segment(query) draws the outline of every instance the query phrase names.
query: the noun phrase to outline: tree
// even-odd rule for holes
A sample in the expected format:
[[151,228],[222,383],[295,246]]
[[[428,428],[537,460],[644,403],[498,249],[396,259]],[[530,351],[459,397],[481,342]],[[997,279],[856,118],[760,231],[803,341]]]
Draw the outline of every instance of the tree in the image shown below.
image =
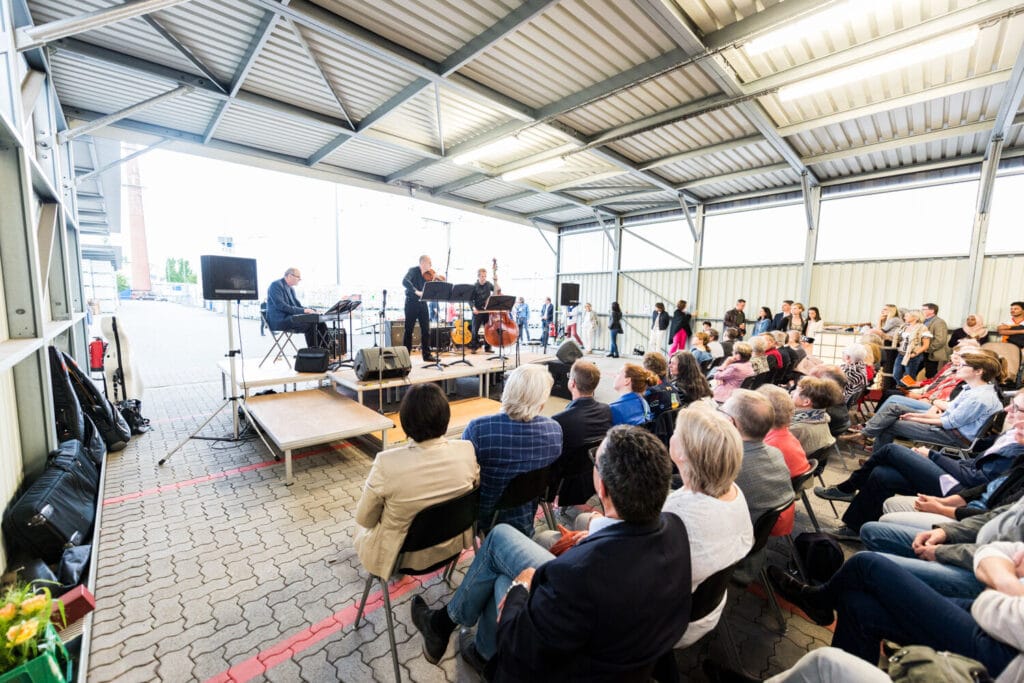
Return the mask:
[[126,291],[130,289],[129,283],[127,277],[121,273],[116,273],[117,287],[117,291]]
[[167,282],[178,283],[188,283],[193,284],[197,283],[197,275],[191,268],[190,262],[185,259],[167,258],[165,265],[165,274]]

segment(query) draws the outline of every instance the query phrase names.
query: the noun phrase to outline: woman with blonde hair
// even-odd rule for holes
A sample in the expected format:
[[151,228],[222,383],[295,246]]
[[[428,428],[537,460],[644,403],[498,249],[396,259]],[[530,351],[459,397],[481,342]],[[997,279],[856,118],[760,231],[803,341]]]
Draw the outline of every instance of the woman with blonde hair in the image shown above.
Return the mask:
[[593,346],[597,324],[597,319],[590,303],[585,303],[577,322],[577,329],[582,338],[582,342],[584,353],[589,354],[593,352]]
[[658,385],[661,380],[657,375],[641,366],[633,363],[626,363],[613,380],[613,387],[621,394],[619,398],[609,404],[612,412],[612,426],[623,424],[634,425],[641,425],[651,421],[653,417],[650,407],[643,397],[643,393],[650,387]]
[[[735,481],[741,469],[743,448],[741,439],[735,427],[717,412],[705,407],[695,407],[680,412],[669,445],[669,452],[681,475],[684,487],[670,493],[662,509],[678,516],[685,522],[691,553],[691,582],[693,591],[708,577],[742,559],[753,545],[753,530],[745,497]],[[726,602],[725,596],[721,603],[705,617],[690,623],[676,647],[681,648],[694,643],[717,625]]]

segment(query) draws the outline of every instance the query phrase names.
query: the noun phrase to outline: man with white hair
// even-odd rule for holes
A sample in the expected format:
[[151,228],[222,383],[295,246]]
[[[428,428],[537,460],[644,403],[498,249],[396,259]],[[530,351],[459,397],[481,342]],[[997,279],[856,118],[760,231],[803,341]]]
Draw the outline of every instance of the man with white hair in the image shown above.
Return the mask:
[[[529,364],[518,367],[508,375],[501,398],[501,413],[472,419],[463,432],[463,439],[473,443],[481,470],[480,479],[481,498],[479,516],[481,529],[488,530],[497,503],[509,482],[517,475],[548,466],[560,456],[562,447],[562,428],[555,420],[539,415],[550,393],[553,380],[545,365]],[[528,504],[505,510],[499,516],[498,521],[510,524],[528,536],[533,536],[533,515],[536,506]]]

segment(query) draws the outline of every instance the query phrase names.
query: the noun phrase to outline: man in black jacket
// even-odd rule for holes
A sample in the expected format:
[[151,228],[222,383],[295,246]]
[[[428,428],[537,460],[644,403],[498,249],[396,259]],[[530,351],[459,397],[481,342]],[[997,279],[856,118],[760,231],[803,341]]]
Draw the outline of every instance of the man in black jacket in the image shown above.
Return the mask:
[[443,655],[456,624],[477,625],[475,641],[466,630],[459,638],[463,659],[472,666],[487,669],[490,680],[616,681],[626,679],[647,680],[656,661],[671,648],[686,629],[690,612],[690,555],[686,528],[677,516],[661,512],[672,474],[666,448],[650,433],[638,427],[620,426],[609,431],[595,458],[594,481],[606,514],[591,521],[590,534],[556,558],[507,525],[498,525],[487,537],[450,604],[432,611],[418,595],[412,602],[412,620],[424,638],[423,647],[427,659],[435,664]]
[[738,299],[734,308],[729,310],[724,314],[723,321],[723,330],[727,330],[731,327],[736,329],[738,332],[737,340],[742,340],[746,332],[744,310],[746,302],[744,299]]
[[405,325],[403,343],[411,355],[414,325],[419,323],[421,338],[421,350],[424,361],[430,362],[435,360],[431,354],[429,330],[430,322],[428,304],[421,299],[426,280],[423,274],[432,269],[432,262],[429,256],[424,255],[419,258],[418,265],[410,268],[403,279],[403,286],[405,290]]
[[[581,359],[574,362],[568,375],[568,388],[573,399],[563,411],[552,417],[561,425],[563,434],[562,456],[552,465],[552,482],[568,473],[577,472],[589,465],[589,456],[585,449],[586,444],[602,439],[612,424],[611,410],[608,405],[594,399],[593,395],[600,380],[600,371],[594,363]],[[595,493],[593,478],[588,474],[584,477],[578,476],[565,479],[559,490],[560,506],[583,503]]]

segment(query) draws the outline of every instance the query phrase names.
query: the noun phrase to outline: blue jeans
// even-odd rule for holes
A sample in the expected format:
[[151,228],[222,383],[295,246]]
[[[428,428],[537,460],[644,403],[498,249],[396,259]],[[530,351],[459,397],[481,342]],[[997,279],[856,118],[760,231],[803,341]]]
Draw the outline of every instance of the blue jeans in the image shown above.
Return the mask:
[[619,356],[619,351],[617,343],[617,338],[620,332],[616,330],[609,330],[610,336],[610,354],[614,356]]
[[970,601],[943,597],[924,582],[884,555],[868,552],[855,554],[825,586],[824,597],[838,610],[838,620],[832,644],[871,663],[878,662],[880,640],[889,639],[898,643],[927,645],[939,651],[947,650],[978,660],[986,666],[990,675],[996,678],[1018,653],[1015,648],[997,641],[980,628],[969,612]]
[[911,546],[913,539],[922,530],[915,528],[880,522],[869,522],[861,528],[861,539],[866,550],[884,554],[889,559],[929,585],[934,590],[945,597],[973,599],[980,593],[983,587],[972,571],[962,567],[919,559],[915,555]]
[[550,321],[544,320],[542,318],[541,325],[541,342],[542,346],[545,351],[548,344],[549,334]]
[[903,359],[903,354],[897,354],[894,365],[893,372],[893,380],[898,383],[904,375],[908,375],[915,379],[925,360],[925,354],[920,354],[911,359],[908,363],[904,364]]
[[903,421],[899,419],[901,415],[908,413],[924,413],[931,407],[926,402],[899,396],[893,396],[887,400],[881,408],[865,425],[863,433],[874,438],[875,448],[889,444],[897,437],[913,440],[919,440],[956,446],[965,445],[959,437],[939,426]]
[[553,559],[553,555],[510,525],[498,524],[487,536],[452,600],[447,607],[450,618],[456,623],[466,626],[477,625],[475,644],[480,655],[488,660],[496,653],[497,607],[514,579],[523,570],[531,567],[535,568]]
[[865,464],[840,485],[841,490],[858,492],[843,516],[843,521],[850,527],[858,531],[866,522],[879,520],[885,500],[895,494],[911,495],[921,493],[932,495],[943,495],[938,478],[946,472],[930,460],[905,447],[894,444],[889,444],[876,449]]

